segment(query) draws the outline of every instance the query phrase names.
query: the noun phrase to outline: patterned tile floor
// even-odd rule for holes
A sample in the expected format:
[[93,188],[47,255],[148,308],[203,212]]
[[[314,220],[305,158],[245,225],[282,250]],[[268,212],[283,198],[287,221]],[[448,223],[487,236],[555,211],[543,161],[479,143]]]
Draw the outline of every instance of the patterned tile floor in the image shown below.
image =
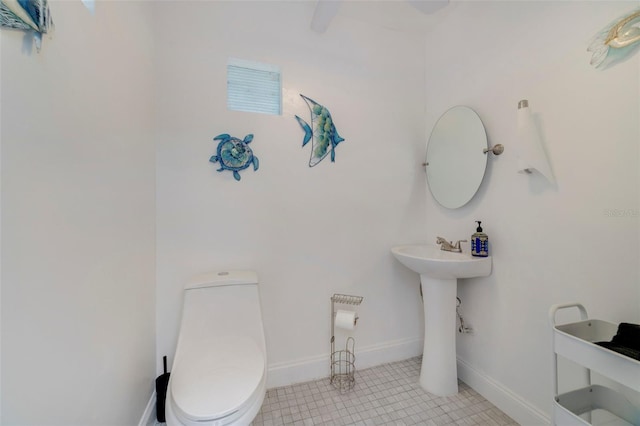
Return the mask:
[[262,408],[251,425],[256,426],[297,425],[304,426],[329,425],[416,425],[439,426],[444,425],[457,426],[484,425],[488,426],[499,425],[517,426],[517,423],[490,403],[464,383],[459,382],[459,393],[451,397],[438,397],[423,390],[418,383],[421,358],[417,357],[406,360],[356,371],[355,376],[356,380],[354,389],[345,393],[338,391],[325,379],[268,390]]

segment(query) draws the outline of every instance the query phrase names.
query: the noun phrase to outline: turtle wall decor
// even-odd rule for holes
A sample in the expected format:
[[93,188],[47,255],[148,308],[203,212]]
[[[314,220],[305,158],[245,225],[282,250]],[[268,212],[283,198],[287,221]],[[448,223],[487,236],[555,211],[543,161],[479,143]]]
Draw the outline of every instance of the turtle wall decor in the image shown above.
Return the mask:
[[220,172],[226,170],[231,170],[236,181],[240,181],[241,177],[239,171],[243,170],[253,165],[254,172],[258,170],[259,166],[258,158],[254,156],[253,152],[248,145],[253,139],[253,134],[247,134],[243,140],[233,137],[228,134],[220,134],[212,140],[219,140],[216,155],[211,156],[209,161],[213,163],[220,162],[220,168],[216,171]]

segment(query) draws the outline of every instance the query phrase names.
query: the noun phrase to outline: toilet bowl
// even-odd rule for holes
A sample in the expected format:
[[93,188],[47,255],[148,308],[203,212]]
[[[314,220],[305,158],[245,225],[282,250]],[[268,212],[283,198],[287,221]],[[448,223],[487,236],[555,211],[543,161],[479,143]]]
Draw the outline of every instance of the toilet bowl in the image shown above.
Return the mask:
[[260,409],[266,393],[266,349],[259,296],[257,274],[252,271],[225,271],[196,277],[185,288],[181,326],[166,397],[166,421],[168,426],[196,426],[249,425]]

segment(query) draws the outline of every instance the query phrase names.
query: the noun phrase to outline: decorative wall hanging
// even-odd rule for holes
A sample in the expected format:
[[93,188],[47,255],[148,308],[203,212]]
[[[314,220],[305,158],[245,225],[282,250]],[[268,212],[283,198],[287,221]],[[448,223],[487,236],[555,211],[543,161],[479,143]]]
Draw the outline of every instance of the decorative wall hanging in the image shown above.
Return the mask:
[[330,113],[328,109],[309,98],[301,94],[300,95],[308,105],[311,117],[311,126],[297,115],[295,117],[305,133],[302,145],[304,147],[311,139],[312,143],[312,149],[309,163],[309,167],[315,166],[326,157],[329,152],[331,152],[331,161],[335,163],[335,147],[344,139],[339,136]]
[[590,64],[598,68],[606,68],[627,59],[640,48],[640,8],[617,19],[608,25],[594,37],[586,51],[593,52]]
[[48,33],[53,27],[53,22],[51,18],[47,0],[0,0],[0,26],[15,29],[17,29],[33,33],[36,49],[40,51],[42,39],[42,35]]
[[259,162],[248,145],[253,139],[253,134],[248,134],[243,140],[233,137],[228,134],[220,134],[212,140],[219,140],[217,148],[217,155],[212,156],[209,161],[214,163],[219,161],[220,167],[217,171],[229,170],[233,172],[234,179],[238,181],[241,179],[239,172],[253,165],[254,171],[258,170]]

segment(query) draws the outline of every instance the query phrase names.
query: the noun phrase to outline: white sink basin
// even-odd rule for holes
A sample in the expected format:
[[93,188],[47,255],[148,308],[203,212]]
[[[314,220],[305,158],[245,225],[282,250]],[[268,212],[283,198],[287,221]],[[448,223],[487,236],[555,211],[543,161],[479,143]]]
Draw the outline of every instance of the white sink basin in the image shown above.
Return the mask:
[[491,272],[491,257],[474,257],[466,253],[457,253],[445,251],[436,246],[426,245],[402,245],[391,248],[393,255],[404,265],[417,273],[426,275],[432,278],[441,278],[450,279],[480,277],[488,276]]
[[422,245],[404,245],[391,248],[392,253],[403,265],[420,274],[423,298],[425,331],[423,355],[419,383],[427,391],[439,396],[449,396],[458,393],[456,355],[456,300],[458,279],[489,276],[491,272],[492,262],[491,257],[473,257],[468,254],[443,251],[438,246]]

